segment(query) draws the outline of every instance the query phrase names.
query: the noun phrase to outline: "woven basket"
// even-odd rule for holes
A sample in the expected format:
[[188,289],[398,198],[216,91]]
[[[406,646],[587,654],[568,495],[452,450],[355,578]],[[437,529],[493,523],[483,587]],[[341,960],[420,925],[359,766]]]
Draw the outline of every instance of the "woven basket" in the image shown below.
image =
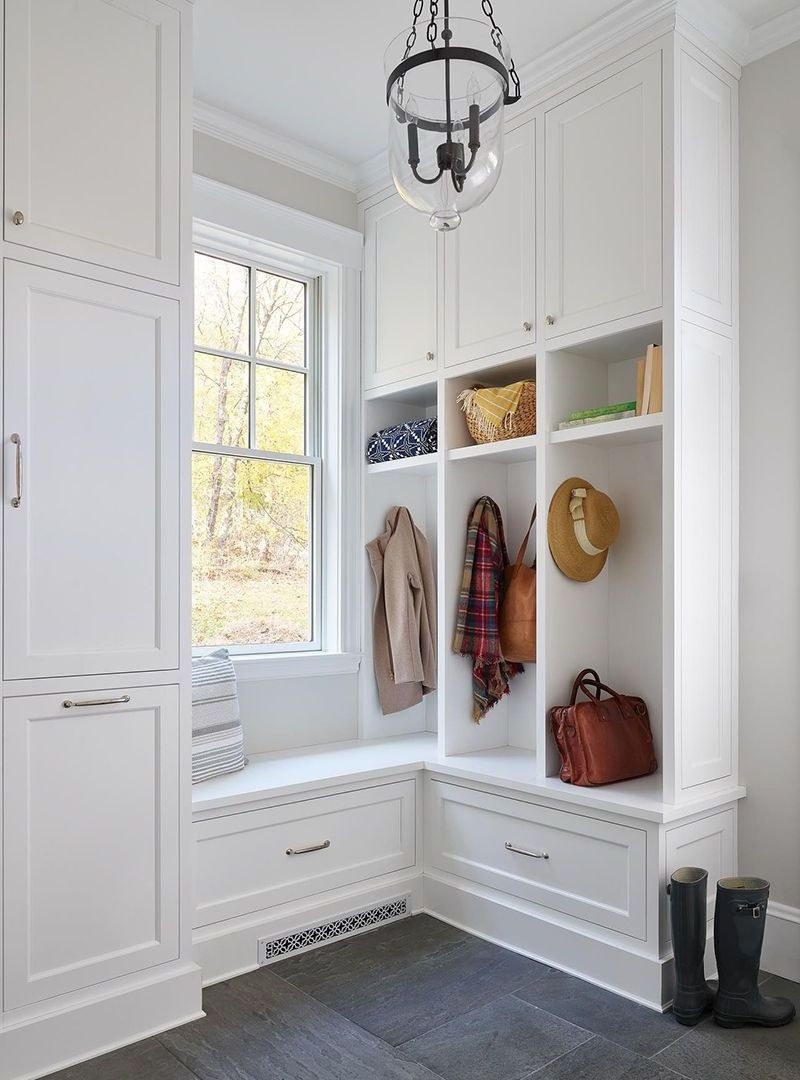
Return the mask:
[[[498,427],[488,424],[472,399],[470,390],[459,395],[459,401],[464,412],[469,432],[475,443],[482,444],[533,435],[536,431],[536,383],[531,380],[525,380],[518,407],[514,413],[507,415],[503,424]],[[472,390],[485,388],[477,384]]]

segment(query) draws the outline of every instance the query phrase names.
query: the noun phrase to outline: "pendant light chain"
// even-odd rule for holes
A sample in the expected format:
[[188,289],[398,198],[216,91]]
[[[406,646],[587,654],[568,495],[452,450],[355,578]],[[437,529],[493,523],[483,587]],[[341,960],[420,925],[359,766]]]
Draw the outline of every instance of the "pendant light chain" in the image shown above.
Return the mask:
[[[503,50],[503,34],[502,30],[495,21],[493,6],[491,0],[482,0],[482,8],[484,13],[490,21],[492,27],[491,34],[491,39],[496,49],[504,61]],[[515,92],[509,96],[508,101],[511,102],[519,100],[521,96],[521,83],[514,63],[513,56],[509,55],[507,66],[509,79]]]
[[[412,25],[406,40],[405,50],[403,56],[403,61],[408,58],[416,42],[417,34],[417,23],[424,7],[424,0],[414,0]],[[404,91],[404,75],[399,79],[398,90],[398,99],[400,104],[403,105]]]
[[434,48],[438,32],[436,21],[438,16],[438,0],[430,0],[430,20],[428,24],[426,35],[428,41],[432,48]]

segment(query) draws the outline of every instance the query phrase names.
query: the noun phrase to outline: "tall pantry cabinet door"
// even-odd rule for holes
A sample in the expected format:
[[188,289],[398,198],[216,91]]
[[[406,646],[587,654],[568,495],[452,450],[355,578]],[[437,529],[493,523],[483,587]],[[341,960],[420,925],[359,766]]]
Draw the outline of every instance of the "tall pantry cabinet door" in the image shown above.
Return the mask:
[[178,302],[8,260],[5,275],[4,592],[4,678],[13,679],[171,669],[178,666],[179,506],[179,436],[178,429],[179,329]]
[[511,131],[506,137],[503,168],[496,190],[485,203],[466,214],[460,228],[444,237],[446,294],[445,363],[451,365],[530,345],[535,341],[535,244],[536,240],[535,127],[533,120]]
[[178,686],[7,698],[3,706],[4,796],[4,986],[6,1011],[173,960],[179,955],[178,830],[177,784],[179,731]]
[[367,388],[384,385],[434,371],[436,367],[438,287],[437,234],[429,223],[428,216],[412,209],[396,195],[366,210],[365,216],[365,267],[364,271],[365,333],[365,384]]
[[662,158],[661,55],[656,53],[568,100],[546,113],[546,335],[551,337],[577,331],[659,307],[662,297]]
[[3,233],[8,241],[172,283],[178,282],[179,259],[180,97],[180,12],[155,0],[6,0],[5,208]]

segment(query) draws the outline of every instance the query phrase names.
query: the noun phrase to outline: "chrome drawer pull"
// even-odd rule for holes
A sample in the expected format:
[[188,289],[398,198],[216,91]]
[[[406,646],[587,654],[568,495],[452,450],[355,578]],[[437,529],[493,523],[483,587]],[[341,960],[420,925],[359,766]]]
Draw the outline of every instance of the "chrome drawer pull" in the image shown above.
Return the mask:
[[67,699],[62,702],[64,708],[99,706],[106,706],[118,704],[122,704],[130,702],[130,696],[126,694],[116,698],[96,699],[91,700],[75,701]]
[[546,852],[538,852],[520,848],[507,841],[504,846],[506,850],[514,852],[531,858],[548,860],[550,855]]
[[16,446],[15,464],[16,495],[10,499],[10,503],[13,508],[19,508],[22,502],[22,487],[23,479],[22,440],[20,435],[15,432],[10,437],[10,442]]
[[331,846],[331,840],[326,840],[321,843],[297,849],[293,848],[286,848],[286,855],[288,856],[299,855],[327,849]]

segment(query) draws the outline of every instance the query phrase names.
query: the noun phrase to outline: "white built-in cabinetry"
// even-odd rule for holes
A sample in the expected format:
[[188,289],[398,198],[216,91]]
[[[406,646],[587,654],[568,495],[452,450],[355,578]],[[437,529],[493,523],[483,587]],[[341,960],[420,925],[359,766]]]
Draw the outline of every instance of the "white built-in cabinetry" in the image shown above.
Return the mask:
[[[426,909],[659,1006],[670,999],[670,958],[664,883],[675,866],[694,862],[717,874],[735,871],[736,802],[743,794],[737,775],[736,647],[737,259],[736,114],[738,68],[722,54],[661,25],[556,78],[528,93],[509,124],[507,155],[498,189],[452,233],[425,242],[410,210],[389,190],[369,197],[362,206],[366,248],[364,436],[389,423],[433,414],[439,418],[439,451],[425,458],[365,467],[365,540],[374,537],[391,505],[407,504],[434,549],[439,597],[439,689],[415,710],[383,718],[374,695],[369,625],[372,585],[365,565],[366,662],[362,671],[362,733],[366,738],[435,730],[439,765],[426,765]],[[468,512],[482,494],[492,495],[503,513],[510,554],[515,552],[537,500],[538,658],[479,726],[471,721],[471,663],[451,652]],[[548,712],[567,701],[574,676],[584,666],[595,666],[611,686],[646,699],[660,763],[656,775],[603,789],[601,800],[561,782]],[[547,550],[547,510],[555,489],[574,475],[611,494],[621,515],[621,534],[600,577],[586,585],[560,573]],[[486,446],[474,446],[455,398],[467,386],[507,384],[523,377],[537,380],[537,434]],[[636,362],[650,343],[664,347],[664,412],[580,429],[557,429],[570,411],[636,398]],[[394,337],[387,354],[373,328],[383,322],[406,324],[413,349]],[[420,366],[418,334],[428,339],[438,324],[440,346],[427,371]],[[409,222],[397,246],[385,226],[395,217]]]
[[188,611],[188,415],[181,415],[181,386],[190,385],[191,355],[184,347],[191,313],[190,120],[191,4],[183,0],[88,0],[67,4],[43,0],[5,0],[3,283],[2,880],[0,1079],[37,1075],[200,1014],[199,972],[191,959],[188,856],[190,717]]

